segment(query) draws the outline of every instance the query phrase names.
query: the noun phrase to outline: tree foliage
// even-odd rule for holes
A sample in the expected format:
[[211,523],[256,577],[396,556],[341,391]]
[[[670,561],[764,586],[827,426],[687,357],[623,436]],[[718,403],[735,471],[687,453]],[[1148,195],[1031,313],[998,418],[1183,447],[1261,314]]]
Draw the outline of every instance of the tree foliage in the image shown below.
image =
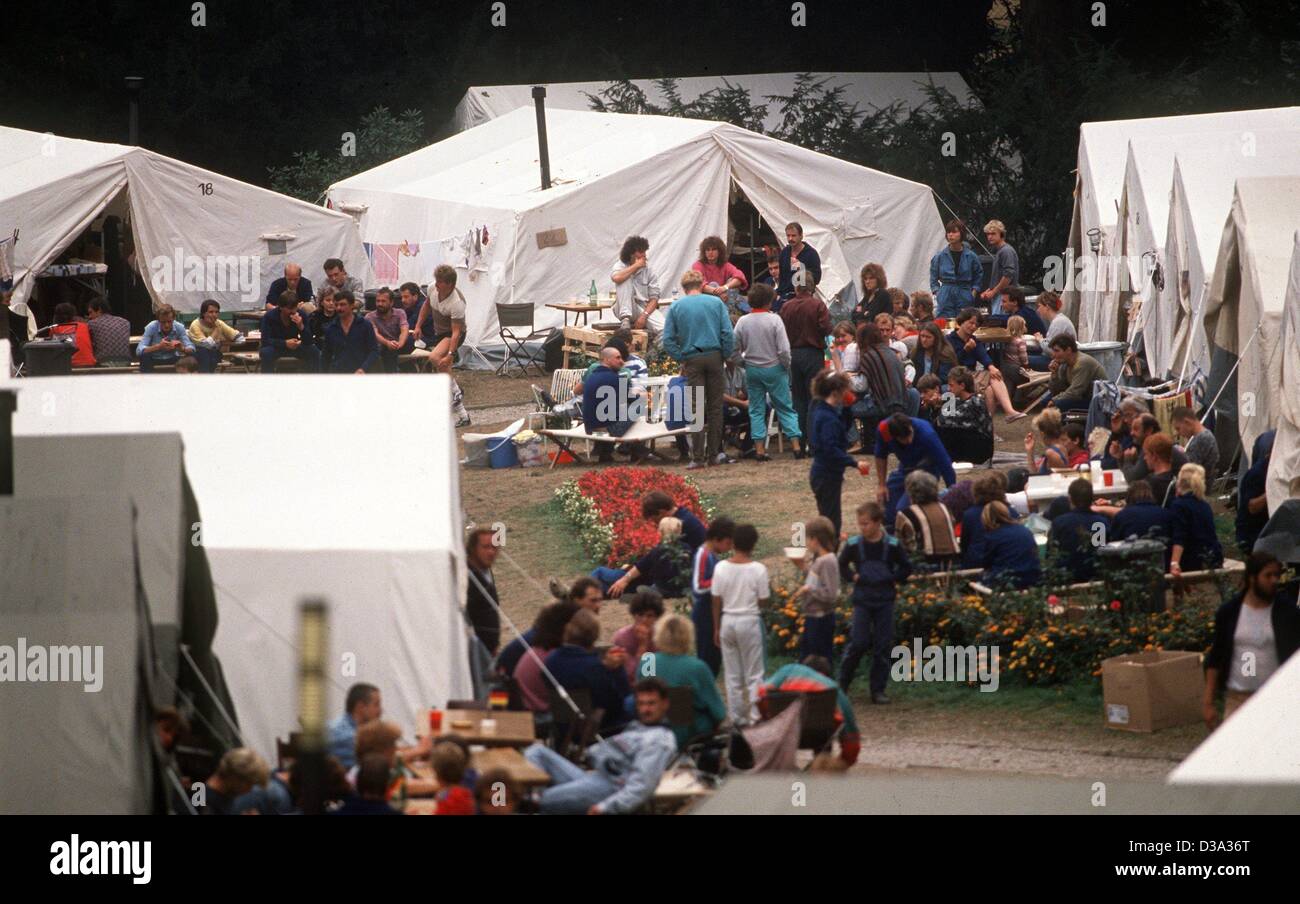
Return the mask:
[[268,168],[269,185],[273,190],[313,203],[319,201],[331,184],[419,149],[424,143],[424,116],[417,110],[407,110],[394,117],[386,107],[379,106],[361,118],[361,127],[355,135],[354,154],[344,154],[349,145],[344,136],[340,136],[340,144],[333,149],[294,152],[292,164]]

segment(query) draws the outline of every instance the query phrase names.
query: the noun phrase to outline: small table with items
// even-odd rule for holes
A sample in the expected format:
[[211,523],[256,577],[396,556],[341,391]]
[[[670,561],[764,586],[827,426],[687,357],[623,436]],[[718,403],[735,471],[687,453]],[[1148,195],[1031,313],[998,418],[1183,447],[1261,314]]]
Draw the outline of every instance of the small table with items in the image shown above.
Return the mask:
[[574,325],[578,326],[578,316],[582,318],[582,326],[587,326],[589,315],[594,314],[598,316],[604,311],[612,309],[613,302],[602,302],[595,305],[579,302],[567,302],[565,303],[547,303],[546,307],[564,312],[564,327],[569,326],[569,315],[574,314]]

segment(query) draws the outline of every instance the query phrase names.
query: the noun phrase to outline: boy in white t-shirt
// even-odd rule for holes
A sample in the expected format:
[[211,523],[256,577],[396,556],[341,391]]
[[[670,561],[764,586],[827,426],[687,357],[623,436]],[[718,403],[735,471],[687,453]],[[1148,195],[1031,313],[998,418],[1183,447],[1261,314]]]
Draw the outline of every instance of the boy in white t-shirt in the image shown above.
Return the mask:
[[730,559],[718,563],[714,570],[711,589],[715,630],[715,642],[721,650],[728,711],[733,723],[740,726],[757,722],[759,693],[764,674],[764,632],[759,603],[770,598],[769,576],[765,565],[751,559],[759,534],[751,523],[736,526],[733,535],[733,553]]

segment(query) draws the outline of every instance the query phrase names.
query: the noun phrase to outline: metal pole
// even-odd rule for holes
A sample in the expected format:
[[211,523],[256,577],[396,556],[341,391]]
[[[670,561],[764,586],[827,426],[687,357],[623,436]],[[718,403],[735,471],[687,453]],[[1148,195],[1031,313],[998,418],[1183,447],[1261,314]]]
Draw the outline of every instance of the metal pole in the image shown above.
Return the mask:
[[127,76],[123,79],[127,88],[129,99],[128,144],[132,146],[139,146],[139,91],[143,81],[143,77],[133,76]]
[[295,756],[302,773],[301,798],[302,812],[306,815],[321,815],[324,811],[324,786],[326,743],[326,661],[328,657],[328,614],[325,602],[320,597],[304,600],[300,607],[299,698],[301,737]]
[[546,96],[546,90],[544,86],[533,86],[532,95],[535,103],[541,175],[541,190],[548,190],[551,186],[551,181],[544,101]]
[[[17,406],[17,395],[15,391],[5,390],[0,392],[0,496],[12,496],[14,491],[14,443],[12,427],[12,416]],[[7,316],[7,311],[0,312],[0,316]]]

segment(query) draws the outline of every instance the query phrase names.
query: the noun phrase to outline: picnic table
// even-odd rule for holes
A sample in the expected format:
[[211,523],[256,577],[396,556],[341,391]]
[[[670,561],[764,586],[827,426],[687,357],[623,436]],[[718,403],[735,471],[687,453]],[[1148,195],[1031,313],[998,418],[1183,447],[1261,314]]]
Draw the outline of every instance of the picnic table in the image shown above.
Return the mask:
[[[469,766],[481,775],[490,771],[502,770],[523,792],[549,785],[552,779],[546,772],[528,761],[518,750],[511,748],[471,749]],[[433,815],[437,806],[436,798],[424,797],[407,799],[404,809],[405,815]],[[409,767],[419,778],[434,779],[429,763],[414,763]]]
[[610,302],[599,303],[594,306],[586,303],[572,302],[564,303],[547,303],[546,307],[564,312],[564,327],[569,326],[569,313],[574,315],[574,326],[578,326],[578,317],[581,316],[583,326],[587,325],[589,315],[594,314],[598,315],[607,310],[612,309],[614,303]]
[[[1070,483],[1081,477],[1091,478],[1090,472],[1078,472],[1071,469],[1063,471],[1054,470],[1050,475],[1033,475],[1028,478],[1025,492],[1031,505],[1037,505],[1067,494]],[[1104,497],[1124,496],[1127,492],[1128,488],[1123,472],[1119,470],[1099,471],[1098,478],[1092,480],[1094,495]],[[1110,475],[1110,484],[1106,483],[1105,475]]]
[[[533,716],[530,712],[495,710],[445,710],[442,715],[441,727],[436,737],[454,734],[462,738],[470,745],[481,745],[485,747],[527,747],[536,740]],[[484,720],[495,721],[495,729],[487,733],[483,729]]]

